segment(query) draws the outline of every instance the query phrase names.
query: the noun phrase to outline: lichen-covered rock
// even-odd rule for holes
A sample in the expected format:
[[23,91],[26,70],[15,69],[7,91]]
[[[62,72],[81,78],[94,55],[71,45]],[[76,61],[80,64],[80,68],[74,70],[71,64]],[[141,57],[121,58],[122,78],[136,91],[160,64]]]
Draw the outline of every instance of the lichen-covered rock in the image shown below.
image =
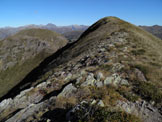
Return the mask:
[[135,71],[134,71],[138,80],[143,81],[147,81],[144,75],[139,69],[135,68]]
[[116,64],[113,64],[112,70],[114,73],[119,71],[125,66],[119,63],[114,63]]
[[111,77],[107,77],[104,81],[104,85],[108,85],[113,84],[114,78],[115,77],[109,76]]
[[67,81],[71,80],[72,76],[72,74],[70,72],[65,79],[65,81]]
[[103,73],[99,72],[97,74],[97,81],[99,81],[103,79],[104,79],[104,77]]
[[101,99],[98,103],[98,104],[100,107],[104,107],[105,106],[102,100]]
[[111,84],[115,86],[122,85],[129,85],[128,81],[122,78],[116,73],[115,73],[111,76],[107,77],[104,81],[104,85],[111,85]]
[[68,85],[63,89],[63,91],[57,96],[60,97],[65,97],[67,98],[74,95],[72,94],[75,93],[77,90],[78,89],[74,87],[72,83]]
[[103,82],[102,81],[98,81],[95,83],[96,87],[100,88],[104,86]]
[[46,100],[46,101],[36,104],[31,104],[27,107],[23,109],[7,120],[6,122],[15,122],[30,121],[28,120],[33,121],[35,119],[37,119],[38,120],[40,116],[41,115],[47,111],[45,110],[47,110],[50,103],[51,102],[55,102],[55,97],[53,97],[49,100]]
[[88,85],[93,86],[94,86],[95,82],[96,84],[96,79],[94,78],[94,74],[93,73],[89,73],[86,79],[87,80],[80,85],[83,86],[90,86]]
[[6,109],[12,106],[13,102],[14,101],[10,98],[8,99],[3,100],[0,104],[0,114]]
[[142,101],[134,103],[128,101],[126,102],[122,101],[118,101],[118,102],[117,106],[121,108],[128,113],[133,114],[140,117],[146,122],[161,122],[162,118],[162,116],[159,112],[158,109],[155,108],[151,105],[145,101]]

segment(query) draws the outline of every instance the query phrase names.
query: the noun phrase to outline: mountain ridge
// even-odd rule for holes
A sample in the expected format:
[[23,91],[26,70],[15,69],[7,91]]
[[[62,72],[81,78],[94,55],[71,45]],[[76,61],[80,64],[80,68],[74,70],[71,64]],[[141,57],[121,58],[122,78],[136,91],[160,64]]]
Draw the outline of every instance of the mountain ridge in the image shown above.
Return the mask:
[[152,25],[154,26],[138,26],[149,32],[161,39],[162,39],[162,26],[156,25]]
[[10,36],[15,34],[20,31],[26,29],[36,28],[45,29],[51,30],[61,34],[72,31],[83,31],[87,29],[89,27],[85,25],[77,25],[61,26],[57,26],[51,23],[46,24],[48,25],[36,25],[34,24],[28,25],[17,27],[8,27],[0,28],[0,39],[3,39]]
[[[69,121],[73,122],[80,121],[87,121],[89,122],[94,121],[98,122],[103,121],[115,121],[120,122],[131,121],[138,122],[142,121],[147,122],[160,122],[162,119],[161,109],[162,103],[162,90],[161,92],[162,84],[161,76],[162,70],[158,67],[162,67],[162,41],[156,37],[136,26],[116,17],[106,17],[101,19],[88,28],[80,37],[77,41],[67,45],[59,50],[50,57],[50,61],[40,70],[31,75],[38,77],[33,80],[29,77],[28,82],[35,82],[30,87],[21,91],[13,97],[3,100],[0,104],[0,120],[5,120],[9,122],[16,121],[63,121]],[[37,72],[42,72],[42,74],[37,74]]]

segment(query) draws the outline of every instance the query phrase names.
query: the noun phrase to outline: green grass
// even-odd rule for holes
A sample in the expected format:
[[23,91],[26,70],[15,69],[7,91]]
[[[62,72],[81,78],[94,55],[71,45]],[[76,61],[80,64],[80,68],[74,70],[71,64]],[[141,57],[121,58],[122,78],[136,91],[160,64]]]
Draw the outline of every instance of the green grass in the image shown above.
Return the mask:
[[27,30],[23,30],[19,32],[13,36],[12,36],[8,39],[12,38],[10,39],[14,38],[18,38],[22,37],[23,38],[28,36],[29,37],[35,38],[33,37],[48,41],[52,41],[52,39],[57,39],[57,37],[60,37],[65,39],[66,40],[64,37],[57,33],[56,32],[45,29],[25,29]]
[[[12,36],[7,38],[2,43],[0,40],[0,48],[2,48],[2,50],[0,50],[0,54],[3,58],[2,65],[1,63],[2,67],[5,67],[10,62],[14,64],[13,66],[9,66],[7,69],[1,70],[0,71],[0,98],[4,95],[15,86],[29,73],[35,68],[46,58],[63,46],[65,46],[68,41],[63,37],[61,35],[49,30],[43,29],[26,29],[28,30],[23,30]],[[4,46],[1,45],[4,44]],[[4,56],[7,55],[7,57]],[[28,46],[27,48],[25,47]],[[23,55],[25,54],[26,56]]]
[[18,64],[18,63],[12,67],[10,67],[4,71],[1,71],[0,74],[1,78],[0,76],[0,97],[1,97],[6,94],[6,93],[20,82],[29,72],[37,66],[38,66],[41,61],[46,55],[46,54],[41,53],[35,57],[32,58],[27,60],[23,63],[22,64]]

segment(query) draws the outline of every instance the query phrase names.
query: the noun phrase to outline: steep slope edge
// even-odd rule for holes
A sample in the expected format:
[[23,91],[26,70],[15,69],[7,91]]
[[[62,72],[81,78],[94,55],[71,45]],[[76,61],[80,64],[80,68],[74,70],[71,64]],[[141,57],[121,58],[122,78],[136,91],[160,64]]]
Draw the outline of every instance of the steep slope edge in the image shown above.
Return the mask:
[[9,90],[15,86],[30,72],[36,67],[47,57],[51,55],[59,49],[67,44],[67,40],[65,38],[58,34],[54,32],[48,30],[42,29],[27,29],[29,30],[24,30],[20,32],[15,35],[1,41],[0,42],[0,88],[0,97],[1,97],[6,94]]

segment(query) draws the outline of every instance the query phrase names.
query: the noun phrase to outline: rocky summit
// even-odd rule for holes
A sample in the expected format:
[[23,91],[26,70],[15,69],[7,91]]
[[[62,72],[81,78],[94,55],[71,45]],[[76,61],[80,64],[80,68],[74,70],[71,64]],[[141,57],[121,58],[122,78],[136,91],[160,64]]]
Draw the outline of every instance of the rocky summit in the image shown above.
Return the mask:
[[29,30],[23,31],[12,37],[4,40],[0,42],[1,64],[0,85],[1,89],[5,89],[6,91],[1,90],[0,115],[0,121],[13,122],[96,122],[162,122],[162,66],[162,41],[149,33],[134,25],[115,17],[105,17],[92,25],[82,34],[78,40],[65,46],[67,40],[62,37],[54,34],[49,31],[41,30],[37,34],[36,30]]

